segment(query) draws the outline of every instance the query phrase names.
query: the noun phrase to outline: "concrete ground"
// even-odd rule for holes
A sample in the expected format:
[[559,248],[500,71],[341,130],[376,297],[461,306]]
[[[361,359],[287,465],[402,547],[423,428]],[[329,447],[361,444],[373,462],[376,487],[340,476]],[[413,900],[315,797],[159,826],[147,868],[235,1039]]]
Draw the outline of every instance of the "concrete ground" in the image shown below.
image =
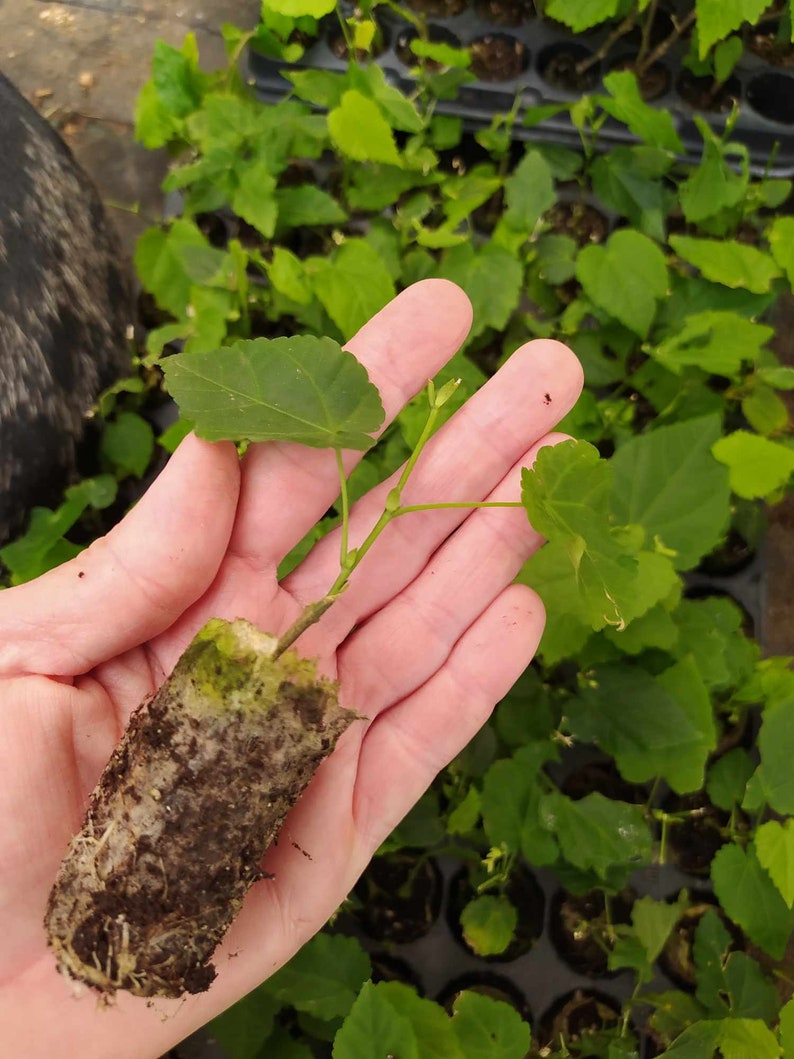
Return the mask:
[[258,0],[68,0],[59,4],[37,0],[0,0],[0,70],[57,126],[99,188],[129,252],[138,234],[161,213],[160,184],[168,162],[165,152],[150,152],[134,142],[132,128],[135,98],[147,78],[155,41],[160,38],[177,47],[189,31],[196,34],[203,65],[209,70],[223,66],[225,58],[220,28],[227,21],[246,28],[256,24],[260,7]]

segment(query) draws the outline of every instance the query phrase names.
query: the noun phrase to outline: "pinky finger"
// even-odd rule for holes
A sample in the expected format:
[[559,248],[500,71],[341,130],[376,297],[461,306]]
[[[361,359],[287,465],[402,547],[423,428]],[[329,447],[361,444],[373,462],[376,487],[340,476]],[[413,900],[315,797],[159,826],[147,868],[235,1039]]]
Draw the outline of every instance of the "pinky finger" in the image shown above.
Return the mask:
[[426,790],[439,771],[459,753],[488,719],[495,704],[507,693],[534,656],[543,631],[545,614],[540,598],[526,586],[511,585],[502,592],[457,641],[444,664],[419,689],[378,716],[365,735],[361,749],[353,800],[353,815],[359,844],[358,855],[362,866]]

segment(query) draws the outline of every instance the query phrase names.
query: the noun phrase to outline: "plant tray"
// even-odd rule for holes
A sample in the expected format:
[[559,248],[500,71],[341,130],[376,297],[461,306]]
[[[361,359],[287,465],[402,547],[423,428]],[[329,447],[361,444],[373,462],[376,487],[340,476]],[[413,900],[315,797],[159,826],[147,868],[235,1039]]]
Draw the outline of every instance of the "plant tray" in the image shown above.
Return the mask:
[[[498,79],[478,79],[462,86],[455,101],[438,101],[437,113],[461,117],[470,132],[489,125],[494,115],[509,113],[518,97],[518,119],[513,131],[518,139],[542,139],[579,147],[580,138],[567,113],[555,114],[533,128],[525,127],[521,119],[528,108],[555,103],[569,103],[590,92],[604,92],[602,77],[632,56],[632,42],[626,38],[613,45],[606,60],[592,65],[578,87],[570,83],[573,67],[595,54],[608,36],[608,29],[576,36],[557,24],[531,17],[517,25],[498,25],[481,17],[474,5],[452,16],[427,16],[431,39],[462,46],[497,39],[502,61],[493,63]],[[695,121],[696,115],[719,133],[723,130],[734,99],[740,104],[733,135],[749,149],[752,171],[778,177],[794,176],[794,66],[789,72],[748,51],[722,90],[711,99],[715,109],[701,109],[686,100],[694,89],[705,100],[709,90],[692,83],[692,75],[681,65],[687,49],[681,43],[672,47],[653,67],[657,84],[652,106],[669,111],[689,159],[699,159],[704,145]],[[345,72],[348,60],[336,54],[332,46],[339,35],[339,21],[330,16],[322,22],[320,35],[297,64],[287,64],[250,50],[248,57],[249,77],[260,99],[275,102],[291,88],[281,70],[313,68]],[[386,48],[376,59],[390,82],[408,94],[416,86],[410,75],[409,43],[416,33],[408,23],[389,11],[379,16]],[[608,147],[636,142],[624,126],[609,118],[600,132],[600,142]],[[520,67],[515,76],[505,76],[508,57],[510,67]]]

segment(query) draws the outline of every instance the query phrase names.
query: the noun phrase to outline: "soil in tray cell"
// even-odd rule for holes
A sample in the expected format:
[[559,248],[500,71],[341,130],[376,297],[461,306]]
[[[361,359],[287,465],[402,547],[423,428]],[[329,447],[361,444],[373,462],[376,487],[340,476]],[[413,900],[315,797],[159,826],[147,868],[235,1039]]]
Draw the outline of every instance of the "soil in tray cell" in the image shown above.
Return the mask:
[[741,98],[741,84],[737,78],[732,77],[722,84],[717,84],[712,78],[695,76],[691,71],[683,69],[676,82],[676,90],[681,99],[692,108],[697,111],[716,113],[727,113],[732,109],[734,101]]
[[440,914],[443,894],[442,876],[434,861],[413,855],[394,854],[375,858],[355,886],[354,893],[362,905],[354,913],[366,934],[375,940],[404,943],[416,940],[427,934]]
[[476,0],[475,7],[478,14],[481,18],[493,24],[513,27],[518,26],[536,16],[533,0]]
[[553,1042],[559,1047],[560,1040],[576,1048],[574,1055],[588,1056],[587,1040],[616,1025],[620,1018],[620,1005],[609,996],[596,990],[584,990],[578,989],[557,1000],[542,1017],[538,1029],[540,1043],[549,1045]]
[[413,10],[435,18],[441,18],[452,17],[461,14],[469,5],[469,0],[409,0],[409,5]]
[[[655,101],[667,93],[672,83],[672,76],[668,68],[662,62],[657,62],[641,72],[638,77],[640,93],[643,99],[647,102]],[[616,60],[610,67],[610,71],[630,71],[636,74],[634,58],[629,55]]]
[[674,927],[659,957],[658,964],[666,976],[680,988],[694,993],[696,982],[693,949],[696,930],[704,915],[710,910],[714,910],[731,936],[731,940],[728,951],[736,951],[744,947],[744,940],[740,931],[727,917],[718,905],[714,896],[706,892],[696,891],[691,893],[692,904],[685,911]]
[[778,38],[779,23],[774,21],[761,24],[751,30],[747,38],[747,46],[749,50],[769,64],[775,66],[794,69],[794,45],[784,37],[782,40]]
[[[530,951],[542,934],[545,911],[545,896],[534,875],[524,866],[520,864],[513,869],[503,892],[516,909],[518,916],[518,922],[509,945],[502,953],[479,957],[489,962],[509,962]],[[447,920],[451,932],[460,945],[468,952],[477,955],[464,938],[460,917],[463,910],[477,895],[466,868],[462,868],[450,881],[447,909]],[[489,894],[495,895],[497,891],[488,891]]]
[[635,895],[629,891],[610,898],[608,910],[604,891],[596,890],[577,897],[559,889],[551,899],[549,914],[549,936],[560,958],[575,972],[594,978],[606,977],[615,973],[608,970],[608,956],[617,937],[611,927],[615,924],[629,924],[631,917],[631,909]]
[[592,52],[584,46],[573,43],[553,44],[541,53],[538,60],[539,72],[544,81],[553,88],[570,93],[579,93],[591,91],[597,84],[600,76],[599,64],[595,63],[584,70],[583,64],[590,59]]
[[[432,73],[443,69],[443,64],[429,58],[421,58],[414,53],[411,47],[412,42],[418,38],[418,32],[413,29],[406,29],[399,34],[395,42],[395,53],[400,62],[409,68],[420,66],[426,71]],[[462,44],[453,32],[441,26],[431,25],[428,28],[428,37],[430,42],[436,44],[445,44],[458,49]]]
[[529,52],[521,41],[506,34],[488,34],[471,42],[470,46],[471,56],[471,71],[479,80],[487,82],[499,82],[513,80],[521,76],[529,64]]
[[437,1000],[451,1015],[456,998],[464,991],[475,992],[495,1000],[509,1004],[517,1011],[525,1021],[533,1024],[532,1012],[521,990],[509,979],[489,971],[466,973],[450,981],[439,993]]

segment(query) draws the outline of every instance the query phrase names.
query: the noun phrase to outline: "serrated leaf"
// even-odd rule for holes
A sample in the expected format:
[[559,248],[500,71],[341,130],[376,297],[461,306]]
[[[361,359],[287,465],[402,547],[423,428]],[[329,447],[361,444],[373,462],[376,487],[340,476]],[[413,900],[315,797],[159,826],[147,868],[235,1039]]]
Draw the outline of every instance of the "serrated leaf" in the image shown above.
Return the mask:
[[275,290],[295,301],[302,304],[309,304],[312,294],[307,279],[303,263],[289,250],[280,246],[274,246],[272,260],[267,266],[267,275]]
[[685,570],[693,566],[718,543],[729,519],[730,487],[728,473],[712,455],[712,446],[721,433],[721,424],[717,416],[708,416],[660,428],[632,439],[621,447],[610,462],[614,481],[612,507],[619,522],[643,525],[650,540],[657,539],[675,552],[674,562],[678,569]]
[[768,239],[773,257],[779,266],[784,270],[790,286],[794,287],[794,217],[783,216],[775,219],[768,232]]
[[279,1008],[278,1002],[261,987],[250,993],[208,1024],[208,1032],[219,1041],[228,1059],[257,1059],[265,1042],[272,1032],[274,1025],[274,1018]]
[[637,899],[632,907],[632,924],[636,935],[643,947],[648,965],[652,965],[660,954],[673,928],[681,915],[680,905],[654,900],[649,894]]
[[197,434],[209,440],[247,438],[252,441],[286,440],[315,447],[370,448],[373,434],[383,422],[383,410],[377,390],[369,381],[366,371],[351,354],[343,351],[332,339],[299,336],[272,340],[260,339],[240,342],[212,353],[197,353],[169,358],[164,365],[167,387],[179,404],[182,414],[194,423]]
[[642,233],[659,242],[666,239],[664,219],[672,204],[671,196],[661,179],[670,167],[670,156],[662,150],[648,147],[618,147],[594,160],[591,170],[593,189],[605,206],[629,218]]
[[730,165],[724,145],[707,124],[696,119],[704,140],[703,155],[701,161],[679,187],[679,197],[682,210],[687,221],[696,224],[738,204],[746,194],[749,181],[749,172],[746,164],[739,173]]
[[478,956],[499,955],[507,949],[513,937],[518,921],[518,915],[514,905],[503,895],[491,895],[485,894],[470,901],[461,912],[460,921],[464,937],[467,943]]
[[652,848],[652,838],[641,806],[610,800],[596,791],[577,801],[555,792],[544,798],[545,827],[555,834],[565,859],[579,869],[594,871],[604,880],[614,866],[648,863]]
[[714,44],[724,39],[740,28],[745,21],[755,23],[768,6],[767,0],[696,0],[695,8],[697,16],[699,59],[704,59]]
[[603,83],[613,98],[599,97],[599,104],[612,116],[624,124],[645,144],[663,149],[675,154],[683,152],[683,147],[670,114],[666,109],[651,106],[643,100],[636,75],[630,71],[614,71],[603,77]]
[[774,1035],[765,1023],[759,1019],[732,1019],[723,1019],[719,1044],[723,1059],[778,1059],[781,1055],[781,1049]]
[[762,348],[774,335],[773,328],[753,322],[734,312],[712,310],[688,315],[676,331],[660,343],[652,353],[653,357],[678,375],[687,366],[699,367],[708,373],[733,378],[737,376],[745,364],[759,358]]
[[585,292],[595,305],[616,318],[619,322],[642,338],[647,338],[657,309],[658,301],[666,293],[668,285],[668,271],[663,253],[653,241],[639,232],[629,229],[621,229],[612,234],[605,245],[588,245],[578,254],[576,274]]
[[761,730],[758,737],[758,743],[763,769],[763,783],[765,794],[772,808],[781,814],[794,815],[794,769],[790,768],[794,751],[794,700],[787,699],[772,706],[768,704],[765,708]]
[[672,1045],[661,1054],[660,1059],[713,1059],[715,1050],[719,1042],[722,1030],[721,1021],[702,1020],[686,1028],[676,1039]]
[[586,605],[587,614],[596,630],[607,624],[623,625],[625,621],[623,610],[634,594],[637,581],[637,562],[632,549],[622,544],[613,532],[608,509],[611,486],[610,464],[600,460],[597,450],[586,442],[570,442],[541,449],[532,469],[522,470],[522,501],[534,528],[551,540],[563,542],[568,550]]
[[355,161],[385,163],[399,167],[403,164],[399,154],[391,127],[382,114],[377,104],[355,89],[349,89],[342,96],[339,106],[330,111],[328,118],[328,128],[332,141],[344,156]]
[[789,414],[787,405],[772,388],[761,383],[757,383],[750,394],[741,401],[742,412],[749,423],[755,430],[764,435],[776,433],[785,429],[789,422]]
[[547,17],[552,18],[564,23],[577,33],[599,24],[613,17],[618,10],[619,0],[579,0],[573,5],[567,0],[550,0],[545,6],[544,12]]
[[471,299],[473,310],[473,322],[469,340],[482,333],[488,326],[498,331],[503,330],[518,304],[523,280],[523,270],[515,255],[492,243],[477,249],[468,241],[445,251],[437,275],[458,284]]
[[299,98],[315,104],[329,110],[339,105],[344,92],[349,85],[347,77],[343,74],[327,70],[313,69],[285,70],[281,74],[293,84],[293,92]]
[[551,169],[542,154],[538,150],[529,149],[505,183],[505,198],[507,206],[504,215],[505,222],[512,228],[531,236],[542,214],[555,203],[557,198]]
[[100,447],[104,457],[116,467],[139,478],[145,473],[154,449],[154,433],[149,423],[139,415],[133,412],[121,412],[114,420],[106,424]]
[[304,16],[309,16],[318,19],[332,12],[335,7],[335,0],[267,0],[267,7],[271,12],[291,18],[298,18]]
[[756,849],[760,864],[766,869],[789,908],[794,907],[794,819],[789,818],[782,824],[777,821],[769,821],[758,828],[755,837]]
[[418,1049],[418,1059],[464,1059],[464,1055],[453,1027],[451,1020],[443,1008],[438,1004],[418,996],[413,988],[399,981],[378,983],[376,987],[382,997],[386,998],[397,1013],[405,1017],[410,1021],[416,1038]]
[[530,1027],[510,1005],[470,991],[464,991],[456,997],[453,1007],[452,1025],[461,1044],[466,1059],[524,1059],[530,1048]]
[[410,1019],[397,1011],[382,986],[386,983],[375,985],[367,981],[362,988],[341,1028],[336,1035],[333,1047],[333,1059],[381,1059],[390,1054],[401,1059],[420,1059],[419,1043]]
[[242,170],[237,188],[231,200],[231,206],[236,213],[268,239],[272,238],[275,231],[278,209],[274,196],[277,181],[271,173],[267,162],[261,160],[249,163]]
[[466,834],[475,828],[480,818],[481,810],[481,797],[477,787],[471,786],[467,791],[465,796],[449,814],[447,818],[446,829],[449,834]]
[[728,1006],[725,995],[728,991],[723,961],[732,939],[716,910],[712,908],[705,912],[696,926],[692,949],[697,987],[696,996],[710,1014],[720,1017],[726,1013]]
[[184,316],[189,302],[190,292],[195,276],[191,269],[191,253],[199,254],[210,249],[209,243],[193,222],[186,219],[175,219],[167,230],[155,227],[150,228],[141,235],[137,243],[134,256],[136,270],[147,290],[151,292],[160,306],[178,317]]
[[160,100],[165,108],[177,117],[185,117],[200,105],[203,92],[208,80],[207,76],[201,72],[198,66],[198,52],[195,35],[189,32],[186,36],[181,49],[176,49],[162,40],[156,40],[152,62],[152,80]]
[[785,486],[794,470],[794,449],[741,429],[717,440],[712,447],[714,457],[729,468],[731,489],[739,496],[750,499],[769,496]]
[[268,979],[264,986],[265,991],[281,1005],[289,1005],[300,1011],[325,1020],[347,1015],[353,1005],[359,990],[371,973],[369,957],[355,938],[321,933],[316,935],[283,967]]
[[719,850],[712,861],[711,876],[716,894],[724,911],[754,942],[775,959],[780,959],[785,951],[794,920],[782,897],[758,860],[752,843],[744,850],[734,844],[727,844]]
[[554,756],[551,744],[547,742],[523,747],[511,758],[497,761],[489,768],[485,776],[482,795],[483,824],[489,841],[495,847],[505,846],[512,852],[521,852],[530,863],[539,866],[553,863],[557,859],[558,849],[554,837],[543,827],[540,817],[540,803],[542,790],[537,781],[537,773],[544,762]]
[[747,752],[741,748],[735,748],[715,761],[708,770],[706,789],[710,800],[717,807],[730,812],[742,803],[748,782],[754,770],[754,766]]
[[742,681],[748,675],[754,661],[748,639],[741,633],[742,612],[738,605],[730,598],[714,596],[699,600],[682,600],[673,612],[672,617],[679,631],[678,645],[673,653],[682,657],[697,644],[693,658],[703,681],[710,688],[720,690]]
[[345,241],[330,259],[311,259],[305,264],[312,269],[311,282],[317,296],[345,339],[350,338],[395,296],[395,287],[391,276],[376,250],[363,239],[352,238]]
[[300,226],[313,227],[343,223],[347,218],[347,214],[337,201],[326,191],[312,185],[300,185],[295,187],[278,188],[275,195],[279,231]]
[[672,235],[669,240],[672,247],[681,258],[698,269],[705,278],[734,289],[741,288],[756,293],[764,293],[770,290],[772,281],[780,275],[780,270],[775,261],[767,254],[752,246],[740,243],[735,240],[709,239]]
[[640,668],[615,665],[597,667],[577,697],[571,699],[566,707],[571,731],[583,742],[595,742],[614,757],[622,775],[631,782],[645,782],[662,775],[679,794],[701,787],[706,759],[715,742],[714,724],[708,696],[698,676],[694,661],[689,657],[655,678]]

